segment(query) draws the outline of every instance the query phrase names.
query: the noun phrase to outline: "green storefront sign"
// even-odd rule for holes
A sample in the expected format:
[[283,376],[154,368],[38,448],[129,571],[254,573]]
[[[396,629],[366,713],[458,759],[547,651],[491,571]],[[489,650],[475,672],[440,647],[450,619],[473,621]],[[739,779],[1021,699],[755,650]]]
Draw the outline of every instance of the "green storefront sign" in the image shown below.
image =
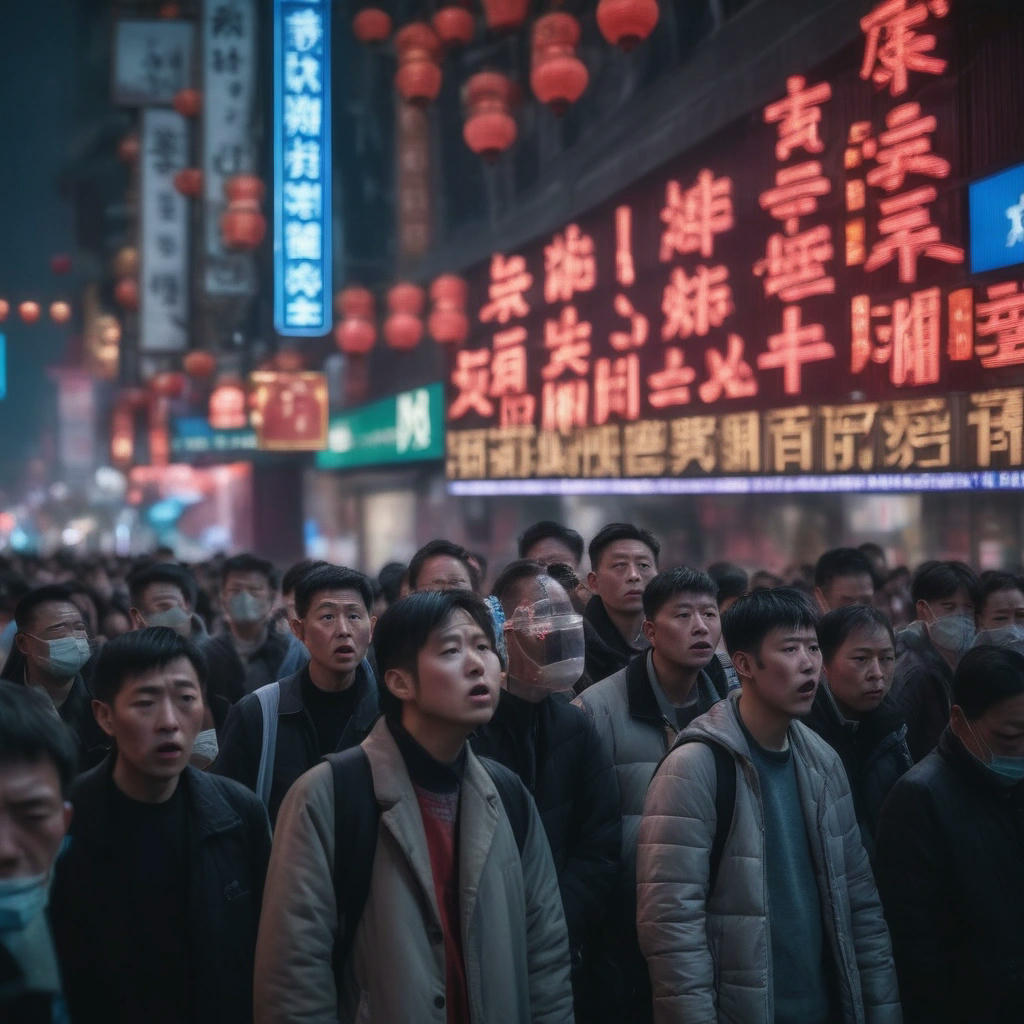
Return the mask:
[[440,459],[444,457],[443,386],[439,381],[425,387],[402,393],[354,410],[330,416],[327,450],[316,455],[316,464],[318,469],[343,469]]

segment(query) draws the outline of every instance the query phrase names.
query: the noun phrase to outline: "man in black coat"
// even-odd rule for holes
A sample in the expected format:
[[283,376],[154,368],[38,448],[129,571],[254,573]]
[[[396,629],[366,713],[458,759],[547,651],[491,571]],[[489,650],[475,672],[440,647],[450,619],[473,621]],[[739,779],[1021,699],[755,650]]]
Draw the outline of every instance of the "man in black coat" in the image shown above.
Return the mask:
[[470,739],[475,753],[495,759],[515,771],[534,798],[553,854],[569,935],[577,1020],[595,1019],[585,1000],[598,988],[589,982],[586,944],[605,916],[618,874],[621,837],[617,781],[610,757],[604,750],[591,720],[569,702],[572,687],[583,668],[582,619],[573,610],[567,594],[539,563],[522,560],[508,566],[493,585],[504,615],[508,665],[506,683],[493,719]]
[[196,771],[187,764],[203,717],[204,661],[193,643],[166,627],[152,627],[120,636],[102,648],[94,678],[94,710],[100,726],[116,743],[116,753],[79,780],[72,792],[74,815],[68,848],[58,860],[50,902],[54,934],[72,1020],[131,1024],[248,1024],[252,1019],[253,963],[260,905],[270,849],[269,824],[259,800],[237,783]]

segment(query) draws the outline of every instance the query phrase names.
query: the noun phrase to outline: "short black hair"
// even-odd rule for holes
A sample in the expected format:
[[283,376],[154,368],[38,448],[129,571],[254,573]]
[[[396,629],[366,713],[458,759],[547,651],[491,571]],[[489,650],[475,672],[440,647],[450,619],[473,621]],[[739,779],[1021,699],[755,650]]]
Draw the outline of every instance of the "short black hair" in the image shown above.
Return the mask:
[[870,562],[866,555],[858,549],[849,547],[841,547],[826,551],[819,557],[814,570],[814,585],[823,590],[836,578],[858,575],[867,575],[874,582],[874,573]]
[[276,589],[277,581],[276,573],[273,564],[267,560],[250,553],[242,553],[226,559],[223,563],[221,569],[221,588],[226,585],[228,576],[233,573],[258,573],[265,576],[271,589]]
[[380,584],[386,601],[388,605],[392,604],[400,598],[402,582],[408,572],[408,567],[405,563],[397,562],[389,562],[383,566],[378,574],[378,580]]
[[295,588],[295,605],[296,615],[301,619],[307,615],[317,594],[325,591],[350,590],[359,594],[368,612],[372,610],[373,596],[369,581],[364,574],[353,569],[324,563],[323,565],[308,572],[300,578]]
[[641,542],[651,550],[656,565],[660,551],[660,545],[653,535],[647,530],[629,523],[610,523],[601,528],[589,543],[588,552],[592,570],[596,571],[603,553],[606,548],[617,541],[624,540],[632,540]]
[[390,669],[401,669],[416,674],[419,653],[426,645],[432,632],[445,623],[454,612],[461,609],[467,612],[484,632],[492,649],[496,648],[493,620],[488,606],[477,594],[467,590],[417,592],[399,600],[385,611],[377,623],[374,634],[374,647],[377,663],[380,706],[385,716],[395,719],[400,717],[402,702],[390,692],[383,680]]
[[528,550],[543,539],[554,539],[566,546],[573,554],[577,562],[582,560],[584,548],[584,542],[582,537],[578,532],[555,521],[549,520],[542,520],[531,525],[518,537],[518,552],[521,559],[526,559]]
[[519,559],[505,566],[495,581],[491,592],[505,608],[507,600],[511,599],[514,591],[518,590],[519,584],[526,580],[548,575],[547,568],[541,563],[527,559]]
[[43,586],[32,589],[19,600],[15,609],[14,617],[18,631],[25,632],[31,627],[35,617],[36,610],[42,605],[50,603],[59,603],[74,604],[72,597],[72,590],[64,584],[48,584]]
[[914,603],[922,600],[927,602],[951,597],[960,589],[966,590],[975,608],[978,604],[979,582],[977,576],[968,565],[960,561],[946,561],[930,560],[921,565],[913,576],[911,587],[911,596]]
[[19,762],[37,763],[46,760],[52,761],[58,773],[62,795],[67,797],[76,772],[77,748],[73,735],[56,712],[49,698],[36,688],[0,679],[0,765],[9,765]]
[[294,564],[287,569],[281,579],[281,594],[287,594],[297,591],[298,584],[303,577],[314,569],[318,569],[329,565],[328,561],[322,560],[304,559]]
[[130,600],[133,607],[139,608],[144,592],[148,586],[158,583],[172,585],[178,588],[189,607],[194,607],[198,587],[195,578],[189,570],[177,563],[150,563],[135,569],[129,574],[128,581]]
[[642,598],[645,619],[651,621],[665,604],[675,596],[682,593],[690,593],[707,595],[717,602],[718,588],[710,575],[700,570],[684,567],[678,567],[658,573],[645,587]]
[[719,603],[744,596],[747,592],[749,587],[749,575],[742,567],[730,562],[720,561],[708,566],[707,573],[717,585]]
[[776,629],[816,629],[818,616],[815,608],[807,596],[796,588],[779,587],[768,590],[758,590],[739,599],[723,616],[723,634],[729,655],[741,651],[759,656],[761,646],[766,635]]
[[953,703],[961,708],[968,721],[976,720],[992,707],[1004,700],[1016,697],[1024,693],[1024,655],[1010,648],[992,645],[981,645],[968,651],[960,661],[954,673],[952,688]]
[[466,569],[471,583],[474,588],[478,585],[479,580],[477,572],[469,560],[470,556],[468,551],[460,545],[445,539],[435,539],[422,546],[414,555],[408,566],[409,588],[416,589],[419,575],[425,563],[433,557],[444,556],[453,558],[461,562]]
[[94,698],[108,704],[113,704],[128,677],[142,674],[156,668],[161,668],[179,658],[187,658],[194,667],[202,690],[206,692],[207,666],[205,658],[196,645],[170,628],[155,626],[126,633],[112,639],[101,648],[97,658],[91,686]]
[[998,570],[990,570],[980,574],[975,611],[978,616],[982,615],[988,598],[995,593],[1015,589],[1024,592],[1024,579],[1010,572]]
[[2,569],[0,573],[0,610],[12,614],[17,604],[30,590],[29,584],[22,576],[8,569]]
[[882,612],[872,606],[860,605],[853,605],[837,608],[827,613],[818,621],[817,628],[819,642],[824,662],[830,661],[850,635],[861,630],[884,629],[895,648],[895,636],[891,622]]

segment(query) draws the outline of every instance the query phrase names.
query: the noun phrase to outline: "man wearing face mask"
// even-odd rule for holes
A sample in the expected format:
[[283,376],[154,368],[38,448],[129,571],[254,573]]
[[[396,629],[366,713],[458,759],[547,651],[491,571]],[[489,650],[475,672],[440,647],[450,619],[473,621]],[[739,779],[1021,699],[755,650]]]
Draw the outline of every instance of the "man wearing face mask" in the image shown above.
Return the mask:
[[913,579],[911,589],[917,619],[897,636],[897,659],[890,699],[908,724],[907,743],[914,761],[919,761],[934,748],[949,719],[953,673],[961,659],[971,647],[976,636],[974,613],[978,595],[978,577],[965,563],[953,561],[931,561],[921,565]]
[[60,722],[46,698],[37,691],[0,680],[0,1018],[7,1024],[67,1021],[53,942],[45,910],[48,901],[51,870],[72,816],[68,793],[75,774],[75,741]]
[[17,629],[14,648],[3,671],[4,677],[43,690],[78,742],[78,770],[84,771],[98,764],[106,755],[108,744],[91,711],[91,694],[81,672],[93,653],[85,622],[68,589],[62,585],[52,584],[31,591],[22,598],[15,610]]
[[617,783],[609,755],[603,750],[595,728],[585,714],[570,703],[572,689],[584,668],[583,623],[560,584],[547,575],[542,564],[521,559],[507,566],[495,582],[494,595],[500,602],[507,656],[506,680],[494,718],[470,739],[475,753],[497,760],[516,772],[534,798],[552,851],[569,934],[576,1020],[597,1020],[596,1011],[587,1001],[596,991],[587,957],[588,940],[601,924],[615,884],[621,840]]
[[947,1021],[1010,1024],[1020,1021],[1024,998],[1024,727],[1024,656],[1009,649],[983,645],[966,654],[953,674],[951,719],[935,750],[898,781],[882,809],[877,836],[876,880],[891,933],[905,1024]]

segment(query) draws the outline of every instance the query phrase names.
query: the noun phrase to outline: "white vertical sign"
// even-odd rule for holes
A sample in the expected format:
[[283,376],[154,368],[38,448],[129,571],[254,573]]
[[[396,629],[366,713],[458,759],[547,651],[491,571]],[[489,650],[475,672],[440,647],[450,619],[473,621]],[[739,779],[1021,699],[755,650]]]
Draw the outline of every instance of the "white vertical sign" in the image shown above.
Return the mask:
[[203,175],[204,284],[206,293],[212,296],[250,295],[256,292],[255,262],[251,254],[227,252],[222,243],[219,223],[226,204],[223,182],[232,175],[252,172],[255,168],[251,123],[253,111],[256,65],[256,23],[255,0],[204,0],[202,11],[203,91],[202,141]]
[[115,103],[135,106],[170,105],[176,92],[191,85],[192,73],[193,26],[189,21],[124,19],[116,21],[114,44],[114,64],[112,88]]
[[173,187],[173,176],[188,163],[188,140],[186,119],[172,110],[146,109],[142,116],[141,181],[141,246],[139,351],[144,352],[177,352],[188,348],[188,202]]

